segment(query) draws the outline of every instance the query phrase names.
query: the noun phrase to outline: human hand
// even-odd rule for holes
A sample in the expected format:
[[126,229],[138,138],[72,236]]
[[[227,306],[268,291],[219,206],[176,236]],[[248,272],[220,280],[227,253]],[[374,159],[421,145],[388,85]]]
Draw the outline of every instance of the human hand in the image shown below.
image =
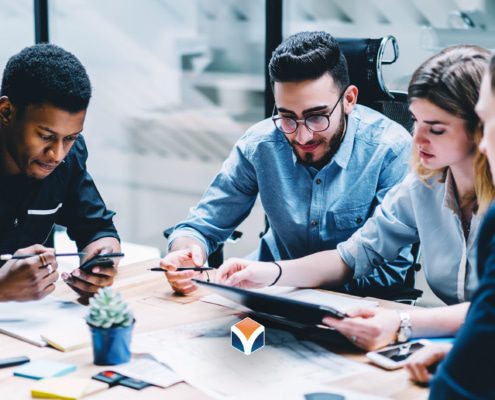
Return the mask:
[[398,311],[379,308],[373,309],[358,309],[347,312],[348,317],[341,320],[327,316],[323,320],[324,324],[336,329],[357,346],[365,350],[370,351],[386,346],[395,341],[400,324],[400,319]]
[[[92,296],[101,288],[111,286],[117,273],[117,268],[119,259],[115,258],[112,265],[95,265],[91,267],[91,271],[84,271],[79,268],[73,270],[70,274],[65,272],[62,275],[63,280],[77,293],[81,296],[81,302],[86,303],[88,298]],[[112,247],[103,245],[91,249],[81,261],[81,265],[86,261],[98,256],[103,256],[107,253],[111,253],[115,251]]]
[[199,276],[202,272],[194,271],[187,271],[173,272],[180,267],[202,267],[205,261],[203,249],[198,245],[193,244],[186,248],[169,252],[165,257],[160,260],[160,266],[164,271],[169,283],[174,291],[179,294],[186,295],[192,293],[197,289],[197,285],[192,282],[191,279]]
[[259,262],[237,258],[230,258],[219,267],[217,274],[217,281],[222,284],[242,288],[260,288],[268,286],[276,279],[280,271],[278,267],[274,263],[266,262]]
[[18,256],[22,255],[37,254],[35,256],[24,259],[7,261],[0,270],[0,301],[21,301],[38,300],[43,298],[55,290],[55,283],[58,279],[59,275],[57,271],[58,265],[54,255],[55,253],[54,249],[45,247],[39,244],[18,250],[14,255]]
[[428,384],[433,375],[430,370],[445,357],[452,347],[452,344],[431,344],[416,352],[407,359],[407,363],[405,364],[405,368],[409,373],[411,380],[420,384]]

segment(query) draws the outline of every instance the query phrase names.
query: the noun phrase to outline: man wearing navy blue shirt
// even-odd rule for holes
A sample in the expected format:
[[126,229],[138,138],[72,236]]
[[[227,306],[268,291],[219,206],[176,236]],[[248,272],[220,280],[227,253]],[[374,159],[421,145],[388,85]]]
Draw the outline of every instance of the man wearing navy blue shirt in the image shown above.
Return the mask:
[[[57,264],[53,250],[44,246],[55,224],[66,226],[70,237],[75,240],[80,251],[87,253],[81,262],[99,253],[120,252],[119,238],[112,221],[114,213],[107,209],[86,169],[87,149],[81,134],[91,94],[91,84],[83,66],[74,55],[54,45],[41,44],[26,48],[9,60],[4,71],[0,96],[0,254],[34,255],[25,259],[7,261],[0,269],[0,301],[18,300],[22,301],[42,298],[54,290],[54,282],[58,279]],[[116,272],[116,267],[94,266],[91,272],[84,272],[79,269],[61,275],[64,281],[86,300],[101,287],[111,285]]]
[[[173,272],[178,266],[202,265],[213,251],[230,236],[233,231],[249,214],[259,195],[270,226],[251,258],[264,261],[299,258],[319,251],[334,249],[338,243],[346,240],[370,217],[389,189],[401,181],[407,172],[410,153],[410,135],[403,127],[370,108],[357,105],[358,88],[350,82],[345,58],[334,38],[326,32],[302,32],[287,38],[273,53],[269,68],[276,105],[273,116],[252,126],[238,142],[196,207],[191,209],[188,217],[177,225],[169,239],[169,253],[161,263],[175,292],[186,294],[197,289],[190,279],[199,273],[193,271]],[[382,287],[402,284],[410,262],[406,248],[402,258],[386,265],[372,276],[352,282],[348,289],[356,290],[370,286]]]

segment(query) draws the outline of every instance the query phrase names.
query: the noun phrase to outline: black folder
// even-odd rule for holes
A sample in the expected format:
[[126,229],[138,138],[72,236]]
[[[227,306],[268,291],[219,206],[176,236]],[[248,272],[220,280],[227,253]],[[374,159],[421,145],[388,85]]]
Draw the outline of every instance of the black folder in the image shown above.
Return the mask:
[[195,283],[221,295],[256,312],[285,318],[290,321],[313,325],[321,324],[324,317],[329,316],[340,319],[345,318],[346,314],[327,306],[323,306],[278,296],[271,295],[205,281],[193,279]]

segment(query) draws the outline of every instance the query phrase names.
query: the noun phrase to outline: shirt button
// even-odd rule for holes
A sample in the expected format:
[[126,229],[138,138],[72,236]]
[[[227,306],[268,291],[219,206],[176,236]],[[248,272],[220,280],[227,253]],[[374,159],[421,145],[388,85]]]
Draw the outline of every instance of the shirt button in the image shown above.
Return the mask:
[[311,222],[311,226],[317,226],[318,225],[318,221],[316,220],[312,220]]
[[358,216],[355,221],[356,221],[357,224],[361,224],[363,221],[362,217]]
[[13,225],[15,226],[13,227],[17,227],[19,224],[18,218],[17,217],[14,221]]
[[317,185],[321,184],[321,179],[318,178],[318,180],[317,178],[315,182]]

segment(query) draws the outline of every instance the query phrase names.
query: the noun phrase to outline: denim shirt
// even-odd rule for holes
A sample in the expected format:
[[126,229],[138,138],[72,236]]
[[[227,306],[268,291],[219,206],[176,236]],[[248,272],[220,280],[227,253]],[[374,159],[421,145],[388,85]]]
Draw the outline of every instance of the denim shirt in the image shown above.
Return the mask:
[[338,245],[337,249],[342,258],[354,271],[354,277],[366,276],[374,269],[379,269],[383,260],[392,260],[397,256],[399,247],[421,240],[421,263],[427,282],[435,294],[448,305],[470,300],[478,285],[478,278],[476,268],[476,246],[482,215],[474,214],[472,218],[467,242],[463,231],[459,207],[455,195],[452,175],[448,169],[444,183],[439,182],[440,176],[429,179],[427,185],[420,180],[415,173],[410,173],[402,183],[389,191],[383,202],[377,209],[373,217],[347,241]]
[[[249,129],[238,141],[220,171],[207,189],[198,205],[191,209],[187,219],[179,223],[169,239],[169,243],[179,236],[191,236],[202,242],[208,254],[215,250],[249,214],[258,194],[271,227],[263,237],[253,258],[266,261],[299,258],[322,250],[335,249],[337,244],[348,239],[368,219],[389,189],[401,181],[407,173],[411,136],[403,127],[375,111],[358,105],[348,117],[346,133],[339,149],[330,162],[320,170],[300,164],[284,134],[277,130],[270,119],[263,120]],[[389,285],[402,278],[391,271],[383,284]],[[395,268],[402,275],[402,268]],[[399,264],[404,265],[404,259]]]

